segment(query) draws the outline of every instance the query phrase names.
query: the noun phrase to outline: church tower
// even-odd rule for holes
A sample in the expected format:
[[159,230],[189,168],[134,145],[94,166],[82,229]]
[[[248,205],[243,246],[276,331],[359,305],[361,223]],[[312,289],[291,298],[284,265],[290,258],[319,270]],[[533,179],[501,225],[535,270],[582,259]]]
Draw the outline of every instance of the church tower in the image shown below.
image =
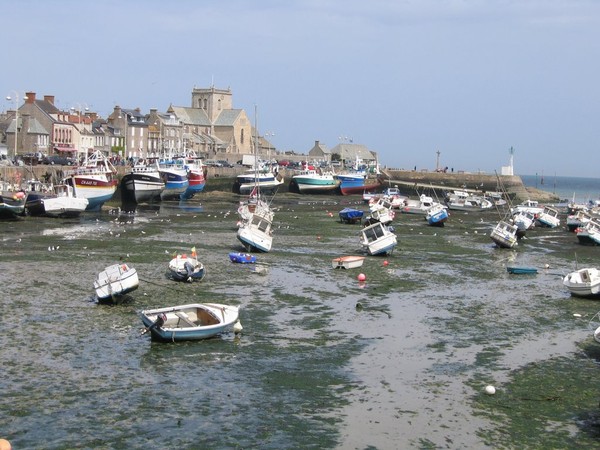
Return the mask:
[[212,124],[223,110],[229,110],[233,109],[232,102],[232,96],[231,89],[224,90],[222,89],[216,89],[213,85],[212,88],[204,89],[194,87],[192,93],[192,108],[197,108],[205,111]]

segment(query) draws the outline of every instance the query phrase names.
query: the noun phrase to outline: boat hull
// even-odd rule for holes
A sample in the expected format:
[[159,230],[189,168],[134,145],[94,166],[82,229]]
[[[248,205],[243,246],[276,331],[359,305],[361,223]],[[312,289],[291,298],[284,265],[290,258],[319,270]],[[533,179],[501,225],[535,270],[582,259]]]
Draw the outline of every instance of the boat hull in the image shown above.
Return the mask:
[[335,258],[332,261],[332,268],[336,268],[351,269],[361,267],[363,264],[365,257],[361,256],[345,256],[341,257]]
[[[165,342],[193,341],[207,339],[218,335],[228,330],[239,319],[239,307],[213,303],[204,304],[189,304],[141,311],[140,316],[146,332],[150,331],[152,340]],[[162,325],[156,325],[161,314],[164,321]]]
[[123,201],[128,202],[139,203],[159,201],[161,198],[161,194],[164,189],[164,183],[158,174],[154,175],[145,173],[130,173],[123,176],[121,183],[122,197]]
[[94,283],[94,288],[99,302],[115,302],[125,295],[135,290],[139,287],[139,279],[136,269],[130,267],[126,264],[115,264],[105,268],[97,277]]

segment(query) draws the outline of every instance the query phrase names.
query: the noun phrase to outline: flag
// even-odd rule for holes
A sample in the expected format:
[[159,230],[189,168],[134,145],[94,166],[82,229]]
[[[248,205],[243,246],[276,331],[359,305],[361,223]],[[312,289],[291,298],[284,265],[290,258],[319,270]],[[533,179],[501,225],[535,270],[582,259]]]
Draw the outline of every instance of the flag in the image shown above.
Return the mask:
[[193,248],[192,246],[191,252],[191,256],[194,258],[196,258],[197,254],[196,255],[196,250],[195,245]]

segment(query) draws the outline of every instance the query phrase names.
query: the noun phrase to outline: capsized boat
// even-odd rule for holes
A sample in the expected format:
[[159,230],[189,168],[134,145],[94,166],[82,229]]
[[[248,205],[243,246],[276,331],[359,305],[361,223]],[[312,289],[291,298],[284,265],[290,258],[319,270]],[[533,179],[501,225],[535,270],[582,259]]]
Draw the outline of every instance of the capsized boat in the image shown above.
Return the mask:
[[332,268],[341,268],[348,269],[357,268],[362,266],[365,258],[364,256],[354,256],[350,255],[348,256],[344,256],[332,259]]
[[238,322],[239,316],[239,308],[235,306],[213,303],[202,304],[196,303],[161,308],[144,310],[140,312],[141,319],[145,328],[141,334],[150,332],[152,340],[171,342],[206,339],[224,332]]
[[124,295],[137,289],[139,285],[139,279],[136,269],[125,263],[120,263],[108,266],[103,271],[99,273],[94,282],[94,288],[99,302],[118,302]]
[[563,280],[563,285],[568,288],[572,296],[592,298],[595,297],[600,297],[600,271],[596,268],[587,267],[577,270],[566,275]]

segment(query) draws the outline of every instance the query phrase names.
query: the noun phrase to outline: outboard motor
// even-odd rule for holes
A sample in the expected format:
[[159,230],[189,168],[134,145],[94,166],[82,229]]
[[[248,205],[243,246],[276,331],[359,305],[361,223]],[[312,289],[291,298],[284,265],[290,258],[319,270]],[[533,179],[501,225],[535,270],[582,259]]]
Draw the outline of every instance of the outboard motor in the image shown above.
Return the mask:
[[141,335],[143,335],[148,332],[155,328],[161,328],[164,323],[166,322],[167,318],[165,314],[161,313],[157,316],[157,320],[154,322],[141,333]]

